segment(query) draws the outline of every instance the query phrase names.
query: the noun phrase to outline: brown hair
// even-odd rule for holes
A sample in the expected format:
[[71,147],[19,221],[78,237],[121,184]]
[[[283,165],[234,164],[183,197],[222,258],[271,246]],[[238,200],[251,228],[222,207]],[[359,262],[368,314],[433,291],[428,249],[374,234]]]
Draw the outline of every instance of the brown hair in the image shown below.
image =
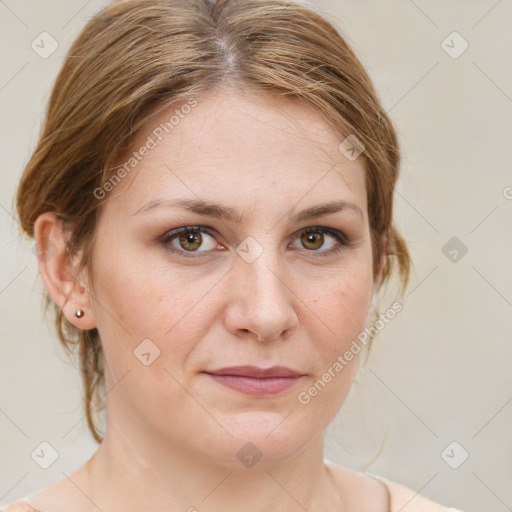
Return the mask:
[[[56,211],[69,230],[69,251],[83,250],[81,268],[89,268],[96,221],[101,202],[93,192],[113,175],[117,158],[130,144],[138,130],[145,125],[153,114],[175,102],[217,89],[229,83],[300,102],[316,108],[340,136],[340,142],[351,133],[363,143],[370,230],[375,272],[384,250],[387,260],[379,289],[397,268],[404,292],[408,280],[410,263],[407,247],[392,223],[393,192],[397,178],[400,158],[396,133],[378,98],[368,75],[352,50],[330,22],[306,7],[283,0],[128,0],[112,4],[92,18],[72,45],[54,85],[40,138],[23,174],[17,194],[17,208],[23,230],[33,238],[36,218],[46,211]],[[62,312],[46,294],[47,304],[52,304],[59,338],[66,350],[78,345],[84,392],[84,407],[90,432],[99,443],[103,439],[93,414],[104,379],[101,343],[97,330],[78,330],[67,321]]]

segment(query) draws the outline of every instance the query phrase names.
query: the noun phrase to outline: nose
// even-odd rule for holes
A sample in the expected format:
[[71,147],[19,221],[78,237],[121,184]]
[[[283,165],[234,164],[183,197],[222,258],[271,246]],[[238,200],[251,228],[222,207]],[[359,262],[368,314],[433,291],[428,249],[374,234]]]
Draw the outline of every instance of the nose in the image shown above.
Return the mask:
[[285,281],[285,271],[278,265],[276,260],[271,261],[262,254],[259,258],[249,264],[242,260],[237,261],[230,277],[229,288],[229,302],[225,319],[226,328],[237,337],[252,336],[257,341],[270,341],[287,338],[298,327],[298,317],[295,311],[298,300],[290,287]]

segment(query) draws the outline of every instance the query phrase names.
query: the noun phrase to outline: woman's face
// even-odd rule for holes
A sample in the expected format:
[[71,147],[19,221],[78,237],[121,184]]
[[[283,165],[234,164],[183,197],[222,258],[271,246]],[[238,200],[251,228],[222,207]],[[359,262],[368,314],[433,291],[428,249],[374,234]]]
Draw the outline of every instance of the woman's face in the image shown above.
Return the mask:
[[[337,149],[341,141],[313,109],[280,99],[227,91],[188,101],[189,107],[163,112],[143,131],[119,163],[126,163],[124,179],[111,185],[98,220],[90,283],[93,297],[93,311],[104,348],[108,389],[120,381],[107,395],[109,429],[130,432],[130,436],[199,453],[213,462],[241,464],[243,458],[261,455],[268,465],[297,454],[322,433],[346,397],[356,370],[357,354],[351,361],[339,362],[363,328],[372,297],[372,260],[363,159],[349,160]],[[295,374],[280,370],[257,376],[257,370],[284,366]]]

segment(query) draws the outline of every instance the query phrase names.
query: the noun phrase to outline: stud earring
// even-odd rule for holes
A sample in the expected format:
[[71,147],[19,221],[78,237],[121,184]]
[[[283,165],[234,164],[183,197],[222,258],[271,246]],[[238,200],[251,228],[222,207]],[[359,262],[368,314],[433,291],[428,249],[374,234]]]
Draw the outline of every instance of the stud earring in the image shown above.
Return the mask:
[[78,309],[75,313],[75,316],[78,318],[82,318],[85,314],[85,313],[82,309]]

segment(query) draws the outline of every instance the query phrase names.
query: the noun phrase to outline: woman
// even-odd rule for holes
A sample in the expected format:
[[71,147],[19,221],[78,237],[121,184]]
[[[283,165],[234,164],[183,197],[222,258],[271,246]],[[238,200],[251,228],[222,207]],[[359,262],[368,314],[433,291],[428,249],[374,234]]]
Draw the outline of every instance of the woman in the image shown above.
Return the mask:
[[[405,243],[393,225],[392,200],[400,162],[396,134],[378,100],[369,77],[346,42],[328,22],[305,7],[279,0],[219,1],[196,0],[126,1],[110,6],[90,21],[73,45],[54,86],[43,131],[18,190],[18,213],[25,232],[37,240],[40,272],[54,310],[59,336],[65,348],[79,347],[88,425],[99,446],[92,458],[70,476],[4,509],[48,512],[198,510],[450,511],[389,480],[343,468],[323,458],[323,434],[348,395],[362,350],[370,341],[364,330],[375,318],[376,295],[395,271],[406,288],[410,261]],[[106,429],[102,435],[93,407],[106,389]]]

